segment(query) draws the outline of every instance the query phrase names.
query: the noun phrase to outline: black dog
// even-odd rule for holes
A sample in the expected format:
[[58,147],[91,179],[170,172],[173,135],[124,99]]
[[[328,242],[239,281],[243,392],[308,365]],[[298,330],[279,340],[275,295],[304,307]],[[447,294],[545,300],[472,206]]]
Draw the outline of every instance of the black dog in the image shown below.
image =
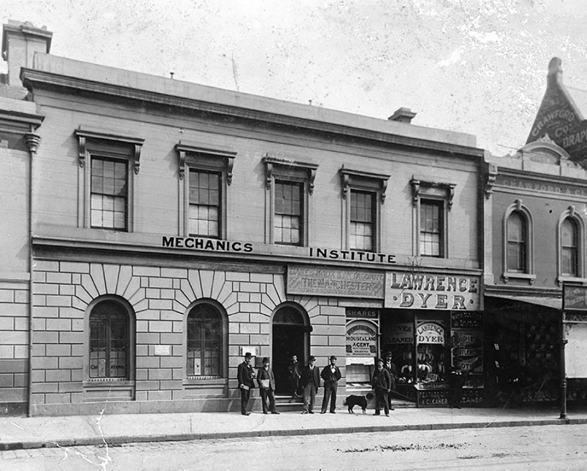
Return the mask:
[[364,415],[366,412],[368,401],[371,401],[374,397],[372,393],[369,393],[365,396],[350,395],[346,398],[343,404],[347,406],[349,413],[354,414],[353,408],[356,406],[360,406]]

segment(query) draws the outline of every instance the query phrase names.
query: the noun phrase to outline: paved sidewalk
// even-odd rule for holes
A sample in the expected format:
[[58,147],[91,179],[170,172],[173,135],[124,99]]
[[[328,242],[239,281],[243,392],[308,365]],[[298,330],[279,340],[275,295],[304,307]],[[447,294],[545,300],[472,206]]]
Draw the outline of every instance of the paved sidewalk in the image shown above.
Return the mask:
[[401,408],[391,412],[390,417],[374,416],[372,409],[365,415],[360,414],[352,415],[343,410],[338,410],[336,414],[325,414],[303,415],[297,412],[283,412],[279,415],[264,415],[258,412],[245,417],[237,413],[191,413],[112,415],[52,417],[0,417],[0,450],[7,450],[84,445],[114,444],[153,441],[172,441],[245,437],[282,436],[317,434],[348,433],[465,428],[545,425],[587,424],[587,408],[577,409],[569,409],[567,420],[560,420],[560,412],[556,408],[542,409],[490,409],[466,408],[460,409],[438,408]]

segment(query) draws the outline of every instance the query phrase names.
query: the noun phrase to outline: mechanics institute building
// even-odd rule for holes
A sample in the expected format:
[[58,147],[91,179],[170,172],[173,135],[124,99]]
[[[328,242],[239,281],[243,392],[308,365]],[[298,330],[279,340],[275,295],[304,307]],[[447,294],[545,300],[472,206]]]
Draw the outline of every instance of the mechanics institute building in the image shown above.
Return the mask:
[[[479,339],[483,271],[481,265],[483,191],[479,183],[484,157],[471,135],[411,125],[415,113],[402,107],[386,120],[372,118],[70,60],[49,54],[51,34],[30,25],[10,24],[4,26],[3,49],[9,68],[0,102],[2,107],[0,192],[10,187],[1,207],[4,262],[0,276],[0,334],[10,341],[2,343],[0,396],[4,410],[27,410],[32,415],[239,410],[237,366],[248,351],[257,359],[269,357],[276,377],[278,396],[290,396],[287,365],[294,354],[304,364],[312,354],[321,369],[334,354],[343,372],[338,398],[368,391],[375,358],[391,351],[400,376],[396,398],[424,405],[446,405],[447,373],[456,360],[482,376],[466,390],[465,401],[478,402],[483,386]],[[451,348],[457,333],[462,352]]]

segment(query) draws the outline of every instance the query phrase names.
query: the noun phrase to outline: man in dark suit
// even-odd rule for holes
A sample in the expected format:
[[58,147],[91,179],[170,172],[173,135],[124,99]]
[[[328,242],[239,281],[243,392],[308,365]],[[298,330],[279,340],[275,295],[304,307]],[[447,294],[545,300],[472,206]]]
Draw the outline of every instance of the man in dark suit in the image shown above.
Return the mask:
[[330,357],[330,364],[322,370],[321,376],[324,381],[324,394],[321,411],[322,414],[326,413],[328,406],[329,398],[330,400],[330,413],[335,413],[337,393],[337,388],[338,382],[341,378],[341,374],[340,370],[336,365],[337,358],[334,355]]
[[264,414],[268,414],[267,399],[269,399],[269,409],[272,414],[279,414],[276,409],[274,390],[275,392],[275,378],[272,370],[269,366],[269,359],[265,356],[263,359],[263,367],[258,370],[257,375],[257,381],[259,385],[262,404]]
[[247,352],[242,363],[238,365],[237,375],[241,396],[241,414],[247,416],[251,414],[247,410],[247,408],[250,397],[251,390],[254,386],[255,373],[251,364],[252,356],[250,352]]
[[314,414],[313,410],[316,394],[320,384],[320,372],[318,367],[314,366],[315,358],[314,356],[309,356],[308,365],[303,368],[301,378],[301,384],[304,389],[304,407],[303,414]]
[[392,353],[388,351],[385,355],[385,359],[384,368],[389,372],[391,380],[391,386],[390,391],[388,395],[388,404],[389,410],[394,410],[392,403],[392,398],[393,392],[396,388],[397,377],[398,377],[396,365],[392,361]]
[[380,415],[381,406],[383,406],[386,416],[389,417],[389,410],[388,395],[391,389],[391,378],[389,372],[384,367],[384,359],[377,359],[377,367],[373,373],[372,380],[372,385],[375,391],[376,397],[375,415]]

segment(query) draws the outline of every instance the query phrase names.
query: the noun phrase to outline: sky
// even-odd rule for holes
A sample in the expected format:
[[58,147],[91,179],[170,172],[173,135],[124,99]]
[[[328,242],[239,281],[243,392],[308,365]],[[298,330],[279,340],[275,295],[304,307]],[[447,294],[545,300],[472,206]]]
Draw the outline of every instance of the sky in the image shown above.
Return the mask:
[[[10,20],[27,21],[53,32],[51,54],[78,60],[168,77],[173,73],[174,79],[384,119],[403,106],[417,113],[411,124],[469,133],[477,136],[477,146],[499,156],[512,153],[524,145],[545,91],[548,62],[555,56],[562,58],[564,84],[587,90],[587,10],[584,0],[97,0],[2,0],[0,15],[3,24]],[[6,62],[1,63],[0,71],[6,71]]]

